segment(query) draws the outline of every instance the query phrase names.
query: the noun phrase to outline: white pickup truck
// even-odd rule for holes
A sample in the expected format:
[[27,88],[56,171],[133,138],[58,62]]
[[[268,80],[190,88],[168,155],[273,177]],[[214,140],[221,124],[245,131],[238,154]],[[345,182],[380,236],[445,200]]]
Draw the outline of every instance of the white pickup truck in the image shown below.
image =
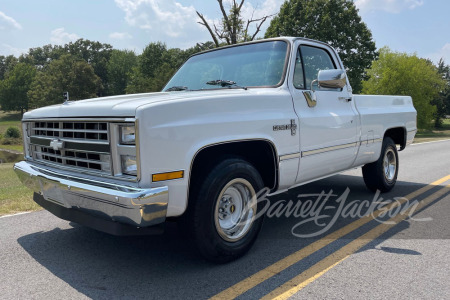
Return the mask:
[[168,83],[163,92],[109,97],[70,102],[34,110],[25,114],[23,120],[25,159],[13,167],[23,183],[35,190],[34,201],[57,216],[115,235],[157,233],[167,218],[178,219],[194,241],[202,255],[211,261],[226,262],[243,255],[255,241],[262,224],[262,218],[256,218],[260,205],[256,198],[259,191],[266,187],[275,193],[361,166],[364,180],[370,190],[390,191],[396,183],[398,168],[397,144],[401,151],[411,143],[416,132],[416,114],[411,97],[353,95],[344,67],[336,51],[327,44],[307,39],[282,37],[221,48],[194,55],[183,65]]

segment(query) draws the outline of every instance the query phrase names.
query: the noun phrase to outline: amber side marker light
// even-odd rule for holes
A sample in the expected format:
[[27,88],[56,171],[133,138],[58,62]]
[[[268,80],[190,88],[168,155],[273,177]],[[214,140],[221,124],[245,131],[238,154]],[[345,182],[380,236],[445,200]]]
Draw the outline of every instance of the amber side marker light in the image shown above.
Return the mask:
[[152,181],[155,182],[169,180],[183,178],[184,176],[184,171],[174,171],[176,172],[172,172],[153,174],[152,177]]

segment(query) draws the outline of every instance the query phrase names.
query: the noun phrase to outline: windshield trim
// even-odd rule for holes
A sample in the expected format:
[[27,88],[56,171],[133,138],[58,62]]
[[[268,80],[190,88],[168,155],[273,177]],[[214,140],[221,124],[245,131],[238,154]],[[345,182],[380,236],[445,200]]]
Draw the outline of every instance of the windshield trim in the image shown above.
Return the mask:
[[[281,86],[284,84],[287,74],[290,57],[291,50],[292,48],[291,41],[287,39],[279,38],[274,38],[272,39],[268,39],[249,42],[238,44],[233,45],[229,45],[217,48],[207,50],[191,55],[177,70],[174,74],[167,82],[161,92],[165,92],[166,86],[172,79],[175,75],[184,65],[190,59],[195,56],[210,52],[217,51],[228,48],[245,46],[253,44],[280,41],[287,43],[285,62],[282,75],[280,80],[277,85],[265,86],[246,86],[246,88],[276,88]],[[222,88],[223,87],[219,88],[204,89],[192,90],[188,89],[180,92],[195,91],[222,90],[229,89],[228,87]]]

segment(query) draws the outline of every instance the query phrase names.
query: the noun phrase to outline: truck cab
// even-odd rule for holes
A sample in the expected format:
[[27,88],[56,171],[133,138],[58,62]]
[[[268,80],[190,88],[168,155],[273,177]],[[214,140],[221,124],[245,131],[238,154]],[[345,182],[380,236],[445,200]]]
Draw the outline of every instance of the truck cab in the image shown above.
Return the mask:
[[391,96],[353,95],[344,67],[336,51],[325,43],[301,38],[283,37],[219,48],[197,54],[188,59],[161,92],[90,99],[37,109],[25,114],[23,118],[25,161],[16,164],[15,169],[20,179],[35,192],[33,200],[57,216],[113,234],[147,234],[156,231],[167,218],[176,219],[189,234],[205,258],[218,262],[230,261],[246,253],[254,242],[262,225],[261,204],[257,198],[263,192],[273,194],[357,167],[362,167],[364,180],[369,190],[385,192],[394,187],[398,172],[398,149],[402,150],[413,140],[416,130],[416,114],[411,97]]

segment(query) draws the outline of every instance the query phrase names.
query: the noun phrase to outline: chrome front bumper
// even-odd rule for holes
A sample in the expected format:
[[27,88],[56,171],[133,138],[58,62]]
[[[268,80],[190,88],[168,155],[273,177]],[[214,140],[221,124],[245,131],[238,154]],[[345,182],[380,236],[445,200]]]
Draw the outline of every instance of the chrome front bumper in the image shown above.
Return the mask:
[[[41,202],[43,207],[47,208],[44,202],[48,202],[49,206],[57,209],[47,209],[52,213],[65,219],[77,222],[80,218],[71,219],[69,215],[80,213],[87,216],[112,222],[130,225],[134,227],[147,227],[165,222],[169,194],[167,186],[148,189],[137,188],[102,182],[74,176],[70,176],[52,171],[33,165],[25,161],[14,164],[14,170],[21,181],[36,193]],[[64,210],[64,218],[54,212]]]

